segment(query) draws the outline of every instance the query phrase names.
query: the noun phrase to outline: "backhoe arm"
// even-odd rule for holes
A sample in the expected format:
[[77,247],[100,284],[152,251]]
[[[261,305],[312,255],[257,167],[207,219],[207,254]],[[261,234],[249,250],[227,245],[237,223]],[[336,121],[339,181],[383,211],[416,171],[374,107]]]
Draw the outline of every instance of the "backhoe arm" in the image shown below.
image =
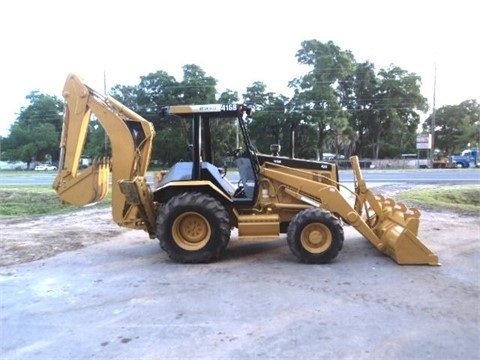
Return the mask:
[[[112,210],[113,220],[120,225],[132,228],[143,228],[153,235],[155,224],[150,191],[146,183],[145,176],[150,161],[152,142],[155,132],[152,124],[111,97],[103,96],[87,86],[75,75],[70,74],[67,78],[63,92],[65,104],[60,150],[59,171],[54,182],[53,186],[62,201],[78,206],[82,206],[102,200],[108,194],[111,168],[112,172]],[[92,114],[96,116],[108,136],[111,146],[113,157],[94,160],[93,165],[79,172],[79,162],[85,143]],[[130,190],[134,188],[137,193],[133,197]],[[130,200],[136,198],[135,202]]]

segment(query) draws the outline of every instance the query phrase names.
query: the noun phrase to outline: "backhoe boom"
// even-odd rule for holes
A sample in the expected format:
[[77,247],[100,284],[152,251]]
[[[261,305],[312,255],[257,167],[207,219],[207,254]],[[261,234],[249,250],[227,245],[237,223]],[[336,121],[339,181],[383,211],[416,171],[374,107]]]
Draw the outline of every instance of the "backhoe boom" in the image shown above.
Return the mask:
[[[155,132],[152,124],[111,97],[101,95],[84,84],[76,75],[70,74],[67,78],[63,92],[65,104],[60,151],[59,171],[53,185],[62,201],[78,206],[82,206],[102,200],[109,192],[110,168],[112,172],[112,210],[113,220],[121,226],[147,230],[153,237],[155,224],[150,222],[154,219],[151,198],[145,179],[145,175],[150,161],[152,142]],[[102,158],[94,160],[92,165],[86,169],[79,171],[79,163],[86,139],[90,121],[92,115],[96,116],[109,138],[112,153],[111,158]],[[141,201],[134,204],[128,202],[121,189],[128,190],[128,182],[136,184],[134,188],[141,189]],[[121,188],[122,181],[127,183]]]

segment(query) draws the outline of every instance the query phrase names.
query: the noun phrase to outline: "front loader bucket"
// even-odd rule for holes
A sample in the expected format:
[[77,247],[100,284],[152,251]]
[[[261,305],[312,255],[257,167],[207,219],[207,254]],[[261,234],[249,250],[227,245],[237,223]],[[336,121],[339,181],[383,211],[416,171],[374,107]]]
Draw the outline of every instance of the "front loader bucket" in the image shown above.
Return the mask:
[[[396,203],[393,199],[373,194],[367,187],[360,168],[358,157],[352,156],[350,160],[354,171],[356,182],[354,210],[347,215],[347,220],[352,224],[379,250],[390,257],[400,265],[440,265],[438,258],[433,252],[418,239],[420,212],[414,208],[409,209],[402,203]],[[364,207],[366,211],[362,214]]]
[[440,265],[437,256],[428,247],[423,244],[417,236],[419,227],[420,212],[414,208],[408,209],[403,203],[396,203],[393,199],[380,196],[374,196],[377,203],[374,207],[377,207],[375,223],[373,225],[372,229],[378,239],[376,246],[379,250],[390,257],[399,264],[404,265],[419,265],[423,264],[430,265]]

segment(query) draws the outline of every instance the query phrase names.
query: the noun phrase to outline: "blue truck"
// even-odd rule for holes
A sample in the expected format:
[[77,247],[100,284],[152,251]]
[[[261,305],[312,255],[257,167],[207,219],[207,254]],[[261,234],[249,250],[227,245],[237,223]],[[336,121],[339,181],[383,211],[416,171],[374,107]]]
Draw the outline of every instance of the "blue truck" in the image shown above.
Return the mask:
[[480,167],[480,160],[478,156],[478,148],[471,148],[465,150],[459,155],[451,155],[449,159],[449,162],[455,164],[455,166],[461,168],[476,167]]

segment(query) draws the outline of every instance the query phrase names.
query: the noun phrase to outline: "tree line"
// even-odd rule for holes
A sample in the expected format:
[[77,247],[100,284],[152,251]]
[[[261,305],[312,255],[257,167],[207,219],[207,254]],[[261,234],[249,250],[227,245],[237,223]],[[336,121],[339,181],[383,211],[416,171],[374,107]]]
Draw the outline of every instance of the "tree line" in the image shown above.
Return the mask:
[[[179,81],[163,70],[141,76],[138,85],[116,85],[109,91],[110,95],[153,123],[157,134],[152,148],[152,160],[169,165],[184,158],[190,135],[189,124],[183,121],[172,121],[161,116],[161,108],[166,105],[222,103],[240,102],[248,104],[255,110],[248,123],[251,140],[260,152],[269,152],[270,144],[282,144],[282,154],[291,154],[299,158],[321,159],[324,152],[348,157],[352,155],[373,159],[394,158],[403,153],[415,153],[418,130],[428,133],[432,132],[431,126],[435,124],[434,145],[445,155],[463,150],[468,145],[480,144],[480,107],[475,99],[467,100],[457,105],[448,105],[433,111],[421,125],[420,114],[429,112],[427,99],[420,93],[421,77],[394,65],[377,70],[372,62],[358,63],[351,51],[342,49],[330,41],[325,43],[315,40],[303,41],[296,55],[297,61],[308,69],[305,74],[290,81],[287,86],[294,91],[291,97],[267,91],[267,85],[259,81],[252,83],[241,96],[235,91],[227,89],[219,94],[217,90],[217,80],[205,73],[199,65],[189,64],[183,66],[183,79]],[[54,162],[59,158],[59,141],[62,127],[63,101],[54,96],[33,91],[26,97],[31,104],[22,108],[7,137],[2,139],[1,158],[26,162],[50,160]],[[88,157],[108,156],[109,149],[104,132],[96,119],[92,118],[84,154]],[[235,123],[219,122],[213,126],[213,145],[217,152],[227,151],[235,137]]]

